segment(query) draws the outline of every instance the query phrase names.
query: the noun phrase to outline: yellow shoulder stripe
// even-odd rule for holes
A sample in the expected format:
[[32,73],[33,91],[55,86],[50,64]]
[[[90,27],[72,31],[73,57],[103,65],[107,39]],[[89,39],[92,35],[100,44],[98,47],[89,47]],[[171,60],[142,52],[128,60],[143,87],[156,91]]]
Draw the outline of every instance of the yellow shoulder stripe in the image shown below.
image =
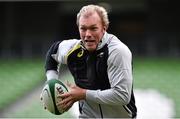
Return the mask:
[[82,47],[80,46],[82,45],[78,44],[76,45],[67,53],[66,58],[67,59],[70,54],[76,50]]

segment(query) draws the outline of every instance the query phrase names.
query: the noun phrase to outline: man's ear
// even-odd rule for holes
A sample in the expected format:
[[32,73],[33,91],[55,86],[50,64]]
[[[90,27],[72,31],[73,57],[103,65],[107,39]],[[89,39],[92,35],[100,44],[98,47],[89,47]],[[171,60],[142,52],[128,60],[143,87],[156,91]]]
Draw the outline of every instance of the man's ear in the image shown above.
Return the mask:
[[105,25],[103,28],[104,32],[108,29],[107,28]]

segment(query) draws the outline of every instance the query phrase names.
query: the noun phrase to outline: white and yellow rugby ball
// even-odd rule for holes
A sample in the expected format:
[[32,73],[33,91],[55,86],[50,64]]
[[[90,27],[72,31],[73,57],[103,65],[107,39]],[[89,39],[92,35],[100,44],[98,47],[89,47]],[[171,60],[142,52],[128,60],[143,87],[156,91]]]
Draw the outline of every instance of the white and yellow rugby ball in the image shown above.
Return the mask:
[[57,102],[63,100],[59,98],[57,100],[57,97],[61,94],[62,94],[66,92],[68,92],[68,90],[66,86],[60,81],[56,79],[50,79],[52,80],[48,80],[45,85],[43,89],[40,97],[42,102],[43,102],[44,109],[45,109],[52,113],[56,115],[59,115],[65,112],[61,107],[56,105]]

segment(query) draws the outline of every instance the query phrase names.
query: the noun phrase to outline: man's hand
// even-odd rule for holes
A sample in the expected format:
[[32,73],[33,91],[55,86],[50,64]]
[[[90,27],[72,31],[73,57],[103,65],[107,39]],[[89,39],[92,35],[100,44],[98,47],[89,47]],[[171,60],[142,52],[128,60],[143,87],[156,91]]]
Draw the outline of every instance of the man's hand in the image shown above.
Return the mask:
[[83,89],[79,87],[74,84],[67,83],[67,85],[69,88],[69,92],[59,95],[61,96],[58,97],[64,99],[58,103],[57,102],[57,106],[61,106],[65,111],[67,111],[71,108],[74,103],[75,102],[86,98],[86,89]]

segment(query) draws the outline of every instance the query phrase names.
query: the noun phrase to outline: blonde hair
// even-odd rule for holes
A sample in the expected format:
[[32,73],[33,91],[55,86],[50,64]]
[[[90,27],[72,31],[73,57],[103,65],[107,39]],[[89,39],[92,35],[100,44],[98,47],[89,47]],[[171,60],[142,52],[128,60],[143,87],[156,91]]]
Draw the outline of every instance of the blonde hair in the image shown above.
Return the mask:
[[102,21],[103,26],[107,27],[105,28],[107,29],[109,25],[109,21],[107,12],[105,8],[97,5],[89,5],[82,7],[78,14],[77,15],[77,21],[76,22],[79,27],[79,20],[82,15],[83,15],[87,16],[95,12],[99,15]]

